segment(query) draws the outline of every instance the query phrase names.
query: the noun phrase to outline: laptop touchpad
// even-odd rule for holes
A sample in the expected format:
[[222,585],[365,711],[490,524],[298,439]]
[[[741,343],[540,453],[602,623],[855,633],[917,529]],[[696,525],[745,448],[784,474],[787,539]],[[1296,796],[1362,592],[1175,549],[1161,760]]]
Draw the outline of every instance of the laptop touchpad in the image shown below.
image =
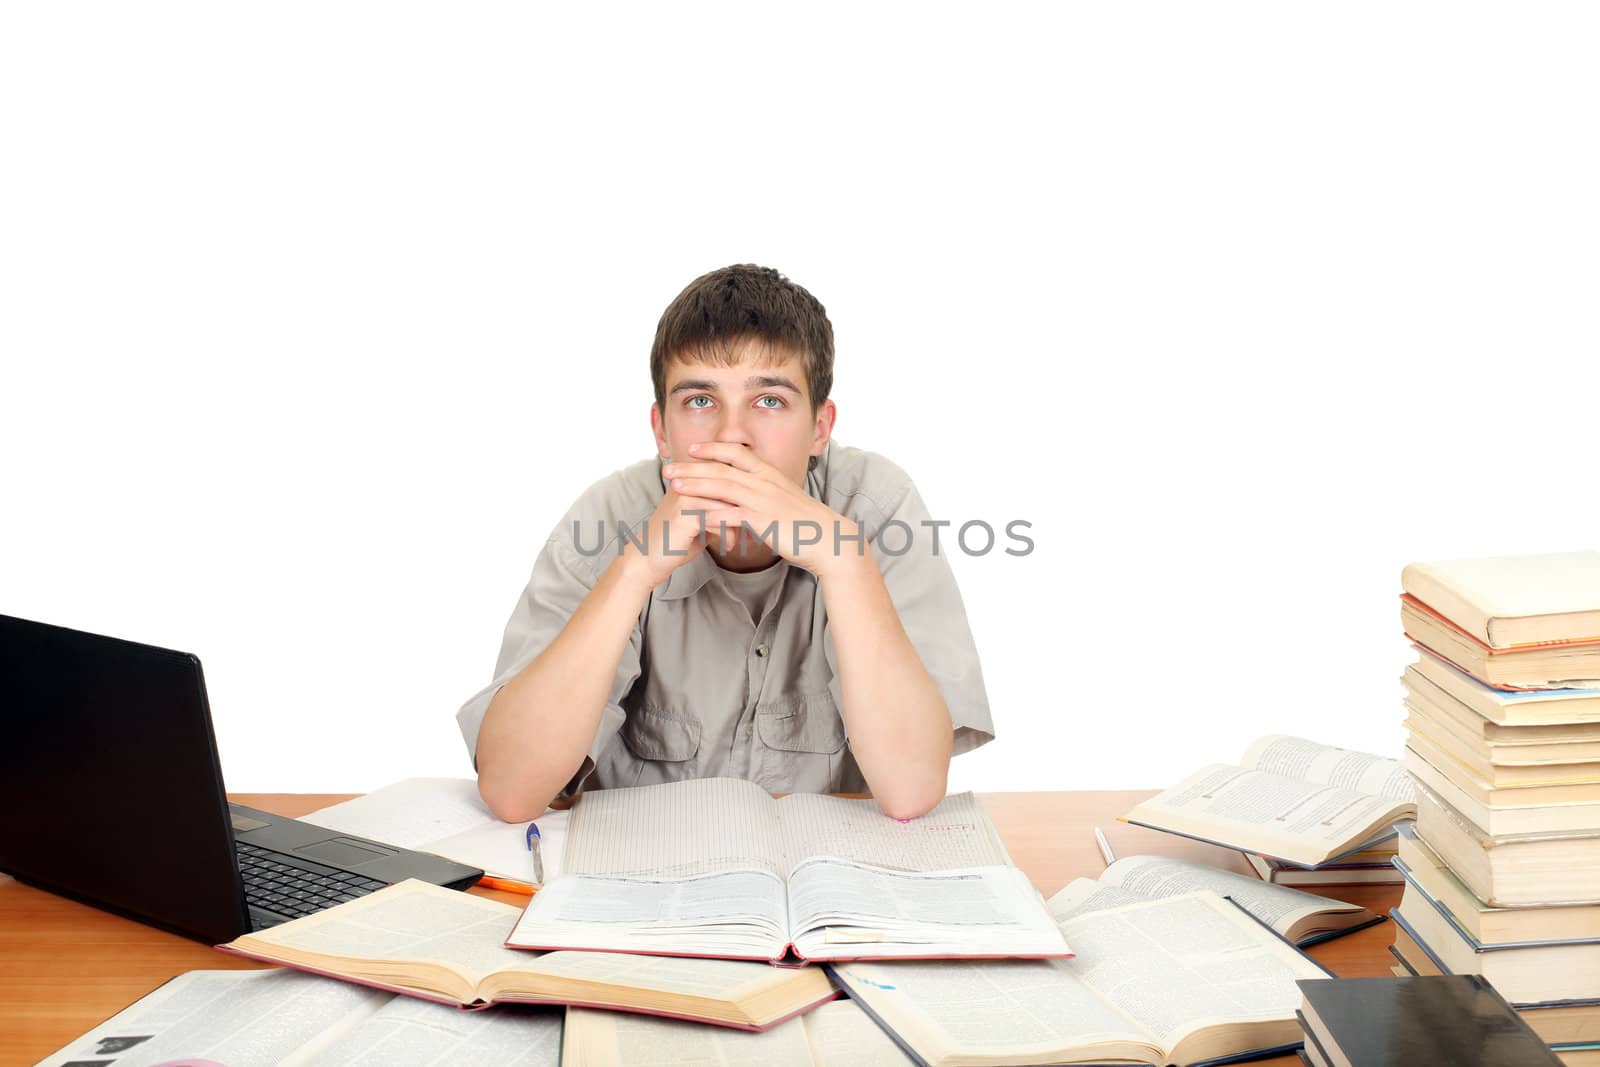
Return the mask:
[[295,849],[294,853],[328,863],[349,867],[358,865],[393,854],[346,839],[334,838],[311,845]]

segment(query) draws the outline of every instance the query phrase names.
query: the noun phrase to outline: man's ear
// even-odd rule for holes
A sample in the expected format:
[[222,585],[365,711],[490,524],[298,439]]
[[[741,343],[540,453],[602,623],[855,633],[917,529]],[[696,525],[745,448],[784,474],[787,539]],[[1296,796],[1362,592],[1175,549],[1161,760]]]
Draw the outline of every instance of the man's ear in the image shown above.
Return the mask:
[[650,418],[652,430],[656,443],[659,459],[671,459],[670,448],[664,432],[664,423],[658,404],[652,403],[650,411]]
[[833,400],[827,399],[819,406],[813,430],[813,439],[809,451],[810,456],[819,456],[826,450],[836,418],[836,407]]

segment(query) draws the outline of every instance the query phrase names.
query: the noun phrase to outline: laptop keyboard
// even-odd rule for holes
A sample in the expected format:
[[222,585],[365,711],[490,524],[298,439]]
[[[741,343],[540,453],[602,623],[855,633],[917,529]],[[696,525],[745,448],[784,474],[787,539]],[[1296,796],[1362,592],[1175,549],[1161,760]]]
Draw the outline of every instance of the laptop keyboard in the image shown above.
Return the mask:
[[235,841],[236,851],[247,902],[250,906],[291,919],[300,917],[367,894],[388,884],[384,882],[249,844]]

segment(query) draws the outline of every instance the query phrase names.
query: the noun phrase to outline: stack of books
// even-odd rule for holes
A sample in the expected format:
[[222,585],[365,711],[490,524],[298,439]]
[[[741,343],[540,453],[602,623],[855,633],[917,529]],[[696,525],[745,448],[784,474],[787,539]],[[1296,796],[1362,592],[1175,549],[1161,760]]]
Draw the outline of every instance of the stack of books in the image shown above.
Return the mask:
[[1401,832],[1395,866],[1407,880],[1401,905],[1391,913],[1397,925],[1394,953],[1410,974],[1471,974],[1486,977],[1566,1063],[1599,1063],[1600,985],[1600,552],[1413,564],[1403,572],[1402,622],[1419,655],[1403,676],[1408,734],[1406,764],[1417,781],[1417,823]]
[[1243,856],[1263,881],[1291,886],[1313,886],[1367,884],[1400,884],[1404,879],[1392,863],[1398,852],[1398,833],[1389,833],[1386,837],[1365,847],[1315,866],[1305,866],[1246,851]]

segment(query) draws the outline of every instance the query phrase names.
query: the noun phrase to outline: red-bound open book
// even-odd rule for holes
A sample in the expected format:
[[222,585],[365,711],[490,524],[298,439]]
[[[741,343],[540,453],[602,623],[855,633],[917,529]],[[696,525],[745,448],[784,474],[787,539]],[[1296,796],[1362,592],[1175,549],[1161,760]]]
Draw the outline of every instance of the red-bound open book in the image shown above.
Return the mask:
[[301,919],[245,935],[218,948],[226,952],[471,1010],[497,1003],[561,1004],[652,1014],[749,1030],[764,1030],[833,998],[837,992],[821,968],[781,969],[762,964],[714,960],[675,960],[579,952],[532,953],[509,950],[502,944],[519,914],[516,907],[411,879]]
[[971,793],[952,796],[918,819],[901,822],[882,815],[874,801],[801,794],[774,799],[752,781],[720,778],[587,793],[573,810],[561,873],[533,897],[507,940],[508,948],[567,949],[787,963],[872,959],[1065,958],[1072,954],[1037,891],[1012,863],[990,821]]

